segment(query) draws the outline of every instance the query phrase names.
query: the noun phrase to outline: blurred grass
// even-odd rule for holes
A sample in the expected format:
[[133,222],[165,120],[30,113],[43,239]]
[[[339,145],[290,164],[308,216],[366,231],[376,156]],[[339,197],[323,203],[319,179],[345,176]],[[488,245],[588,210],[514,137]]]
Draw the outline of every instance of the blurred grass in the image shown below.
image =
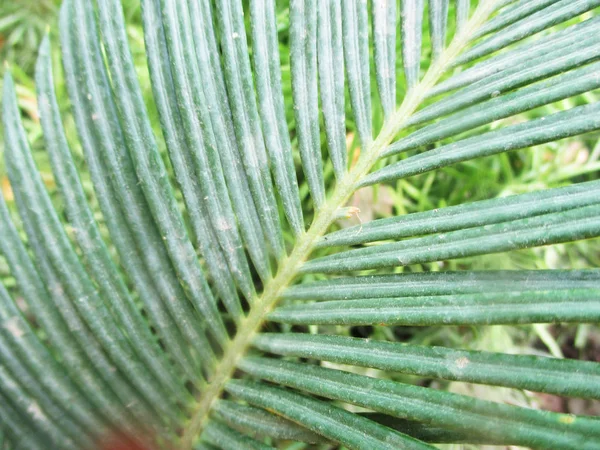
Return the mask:
[[[416,212],[484,199],[549,188],[598,178],[600,167],[600,142],[597,133],[467,162],[386,185],[361,190],[350,201],[361,209],[360,219],[364,221]],[[0,58],[9,62],[15,80],[25,127],[40,171],[50,191],[56,195],[49,163],[43,147],[35,97],[33,73],[37,47],[48,27],[53,31],[55,77],[68,134],[89,200],[95,209],[98,222],[102,222],[72,120],[63,83],[55,27],[59,0],[0,0]],[[357,327],[348,331],[353,335],[411,342],[419,344],[451,346],[484,350],[575,357],[600,361],[600,329],[595,326],[540,325],[513,327],[467,327],[403,328]],[[584,268],[600,266],[600,239],[477,257],[452,260],[395,269],[394,272],[411,271]],[[505,402],[570,411],[576,408],[583,408],[583,413],[599,412],[597,405],[572,406],[569,401],[505,389],[426,380],[384,373],[369,374],[444,388],[454,391]],[[132,51],[150,113],[156,119],[146,66],[139,0],[123,0]],[[293,141],[296,146],[290,79],[287,18],[287,1],[279,1],[278,10],[282,72],[287,117]],[[482,128],[496,128],[505,124],[524,121],[581,104],[598,101],[600,93],[596,91],[578,97],[542,107]],[[351,162],[359,152],[350,104],[347,99],[347,137]],[[373,75],[371,84],[373,92],[374,131],[382,126],[383,118]],[[0,157],[0,189],[9,203],[12,198],[3,163]],[[6,264],[0,257],[0,277],[5,285],[18,295]],[[399,43],[397,49],[398,99],[400,103],[404,93]],[[331,162],[325,157],[325,179],[329,186],[335,184]],[[311,205],[302,173],[298,171],[304,205]],[[357,224],[358,218],[338,223],[339,227]],[[430,54],[423,54],[422,69],[429,65]],[[423,49],[429,48],[429,37],[424,33]],[[62,211],[60,196],[54,195],[57,208]],[[154,120],[156,134],[160,135],[158,120]],[[450,33],[454,26],[451,9]],[[308,207],[306,213],[309,222],[311,211]],[[583,21],[589,14],[573,21]],[[299,156],[295,154],[296,162],[299,167]],[[410,153],[394,158],[406,158]],[[322,143],[325,150],[325,139],[322,135]],[[461,446],[444,446],[455,449]]]

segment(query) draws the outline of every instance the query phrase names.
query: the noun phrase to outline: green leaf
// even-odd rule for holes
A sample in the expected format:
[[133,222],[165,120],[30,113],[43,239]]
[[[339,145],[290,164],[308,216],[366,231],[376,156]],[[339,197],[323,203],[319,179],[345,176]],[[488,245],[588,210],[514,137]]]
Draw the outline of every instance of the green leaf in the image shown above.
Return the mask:
[[265,384],[239,380],[233,380],[228,383],[226,388],[228,392],[253,404],[270,410],[302,425],[309,429],[322,435],[351,449],[393,449],[397,448],[416,449],[430,449],[431,447],[359,416],[327,403],[283,389],[269,386]]
[[479,29],[475,34],[477,36],[483,36],[492,32],[497,31],[522,19],[552,4],[557,2],[557,0],[522,0],[507,8]]
[[360,184],[365,186],[406,177],[478,157],[493,155],[511,150],[525,148],[600,129],[600,120],[597,115],[600,110],[600,102],[588,105],[580,106],[527,122],[458,141],[406,159],[388,166],[365,177]]
[[[99,3],[99,23],[113,89],[115,104],[120,119],[123,138],[156,225],[161,234],[180,283],[191,302],[205,321],[209,332],[223,346],[227,338],[227,333],[216,306],[216,302],[211,293],[188,235],[169,183],[161,182],[167,178],[166,170],[161,159],[144,102],[128,45],[121,8],[117,0]],[[91,2],[87,2],[87,16],[93,14]],[[75,5],[76,16],[80,7]]]
[[600,303],[598,299],[599,289],[573,289],[565,291],[542,291],[508,292],[388,298],[378,299],[329,301],[316,304],[285,306],[276,309],[268,316],[271,321],[294,324],[376,325],[399,325],[412,326],[441,325],[475,325],[545,323],[572,322],[593,323],[600,319]]
[[600,6],[600,1],[596,0],[559,0],[548,7],[527,16],[513,24],[502,29],[501,32],[484,40],[462,55],[455,62],[455,64],[464,64],[473,60],[489,54],[550,27],[568,20],[592,9]]
[[232,120],[250,188],[266,238],[278,259],[285,255],[281,226],[274,194],[256,102],[248,52],[242,6],[239,2],[218,1],[216,6],[217,28],[219,30],[221,49],[223,56],[223,69],[228,91],[229,102],[232,110]]
[[346,122],[344,105],[345,101],[344,92],[344,62],[342,36],[341,2],[334,0],[319,1],[318,12],[318,37],[317,41],[319,78],[322,106],[329,153],[334,167],[336,179],[341,180],[347,171],[347,157],[345,131]]
[[384,114],[386,118],[392,114],[396,107],[396,34],[397,20],[396,1],[381,0],[372,2],[373,14],[373,28],[375,65],[377,84]]
[[297,441],[311,443],[323,443],[327,441],[317,434],[307,430],[293,422],[268,412],[262,409],[240,404],[232,401],[220,400],[214,407],[215,415],[229,426],[245,434],[258,438],[263,438],[268,437],[276,439]]
[[293,286],[282,295],[284,300],[339,300],[417,296],[518,291],[522,292],[547,289],[558,290],[578,288],[587,288],[591,289],[600,287],[600,271],[593,269],[588,270],[527,270],[434,272],[407,273],[388,275],[377,275],[350,277],[343,277]]
[[439,58],[445,46],[448,16],[449,0],[429,0],[429,12],[430,30],[432,46],[432,57],[434,61]]
[[300,357],[399,372],[428,377],[467,382],[502,386],[561,395],[589,398],[600,398],[600,374],[596,363],[583,361],[563,360],[542,357],[458,350],[448,348],[421,346],[337,336],[298,334],[286,334],[269,333],[259,335],[254,342],[255,347],[263,351],[280,355]]
[[348,228],[327,234],[319,242],[318,247],[327,247],[345,245],[354,245],[391,239],[396,239],[424,235],[444,233],[451,231],[480,227],[565,211],[582,207],[596,205],[600,191],[600,182],[593,181],[564,187],[470,203],[385,219],[375,220],[363,225]]
[[298,143],[304,171],[314,204],[318,208],[323,204],[325,197],[322,161],[320,147],[318,109],[318,92],[314,88],[317,84],[317,9],[314,0],[291,0],[290,5],[290,57],[293,99],[296,106],[294,111],[298,136]]
[[38,91],[38,102],[44,134],[56,181],[66,201],[66,207],[74,233],[89,271],[100,287],[102,294],[118,317],[118,322],[121,327],[128,330],[130,337],[135,344],[134,349],[139,357],[144,362],[164,388],[180,401],[186,402],[190,400],[187,393],[182,389],[181,382],[171,369],[164,354],[160,349],[147,324],[133,301],[110,256],[109,251],[102,238],[92,212],[87,204],[85,195],[67,143],[66,136],[61,121],[57,102],[54,91],[50,63],[49,42],[46,38],[40,49],[36,74],[36,84]]
[[[262,358],[246,358],[240,364],[240,368],[253,376],[306,391],[317,395],[358,405],[395,416],[468,432],[472,435],[485,436],[492,440],[497,439],[508,441],[512,444],[540,448],[591,449],[597,447],[593,440],[600,436],[600,424],[597,420],[533,410],[479,400],[473,398],[395,382],[383,379],[377,379],[316,366]],[[234,386],[243,386],[243,382],[236,381]]]
[[351,103],[357,130],[363,147],[367,148],[372,140],[372,116],[369,61],[368,32],[368,13],[367,2],[363,1],[341,1],[344,57]]
[[404,43],[402,46],[404,68],[407,86],[409,89],[415,86],[419,80],[422,39],[422,25],[424,4],[423,0],[402,0],[401,17],[401,23],[402,39]]
[[275,17],[275,5],[273,0],[257,0],[250,3],[252,36],[254,44],[252,53],[254,62],[255,78],[261,120],[265,142],[273,168],[276,186],[289,222],[296,235],[304,231],[303,218],[290,141],[285,116],[282,88],[280,62]]
[[[182,193],[197,248],[204,255],[208,270],[213,280],[215,288],[229,312],[235,320],[239,320],[242,314],[234,280],[237,276],[242,292],[249,297],[253,292],[245,256],[238,252],[225,252],[218,243],[221,241],[228,242],[229,235],[223,230],[216,229],[211,222],[210,207],[204,199],[198,185],[194,159],[187,145],[186,137],[183,132],[182,118],[177,103],[174,82],[169,65],[170,61],[163,24],[160,20],[160,13],[155,2],[143,2],[142,17],[145,31],[144,35],[150,76],[152,81],[154,99],[158,110],[164,137],[176,180]],[[236,233],[233,238],[239,243],[241,239]],[[229,261],[231,270],[227,266]]]
[[47,448],[47,440],[40,436],[38,430],[24,419],[19,413],[11,404],[8,398],[0,391],[0,416],[3,425],[7,428],[9,436],[15,441],[19,440],[19,444],[26,448],[30,448],[35,450]]
[[597,236],[600,232],[600,206],[592,205],[560,212],[449,232],[445,234],[428,236],[338,253],[334,255],[313,259],[305,264],[301,270],[305,273],[323,272],[327,273],[388,267],[392,267],[471,256],[563,242],[575,239],[583,239]]
[[573,45],[590,36],[589,32],[600,19],[596,16],[587,20],[543,37],[535,41],[495,55],[439,83],[428,92],[428,96],[435,96],[462,87],[486,77],[510,69],[518,69],[524,63],[541,56],[548,55],[554,58],[556,49],[561,48],[562,54],[565,55],[565,48],[577,48]]
[[[69,241],[52,206],[49,196],[35,167],[18,114],[12,79],[8,74],[4,82],[3,116],[5,123],[7,145],[5,159],[11,175],[11,181],[20,215],[27,229],[29,239],[38,242],[34,251],[38,260],[43,260],[47,269],[45,283],[66,295],[68,304],[62,306],[62,314],[76,315],[84,320],[83,328],[88,327],[92,333],[86,336],[86,347],[94,348],[94,362],[125,404],[133,402],[133,412],[142,422],[151,421],[150,404],[161,409],[172,421],[177,415],[177,411],[163,402],[164,393],[153,377],[148,374],[134,354],[125,334],[116,325],[114,319],[98,294]],[[103,352],[108,353],[122,372],[116,372],[111,360]],[[49,235],[52,239],[43,239]]]
[[[130,442],[148,449],[305,448],[307,445],[337,445],[352,449],[434,448],[424,442],[591,449],[600,438],[600,421],[589,416],[552,413],[453,394],[443,390],[450,383],[424,383],[430,378],[600,399],[599,363],[462,349],[450,326],[600,321],[600,270],[569,270],[593,265],[595,242],[566,247],[559,262],[521,259],[508,267],[561,267],[561,270],[472,271],[477,259],[461,259],[462,271],[417,273],[431,262],[600,237],[599,181],[594,181],[598,150],[583,149],[559,174],[543,175],[572,156],[550,146],[556,162],[532,155],[469,162],[460,177],[450,165],[598,130],[599,23],[594,0],[292,0],[288,6],[271,0],[141,0],[141,12],[125,1],[64,0],[60,11],[61,70],[55,71],[57,89],[64,84],[70,108],[63,107],[62,89],[55,91],[49,37],[41,45],[36,69],[37,106],[26,69],[7,68],[3,87],[4,158],[9,185],[0,201],[0,430],[15,449],[94,449]],[[337,232],[337,220],[355,213],[359,188],[403,180],[393,195],[396,213]],[[24,23],[30,17],[9,6],[5,21],[7,56],[23,37],[30,48],[35,37]],[[386,341],[391,326],[428,326],[417,334],[445,342],[444,348]],[[348,337],[355,325],[377,325],[365,340]],[[417,387],[393,381],[395,372],[416,378]],[[581,348],[587,327],[579,327],[574,347]],[[561,352],[545,328],[542,341]],[[497,176],[478,185],[473,174]],[[424,179],[406,177],[442,169]],[[399,54],[405,77],[396,76]],[[578,138],[587,148],[595,135]],[[397,42],[396,22],[400,13],[401,39]],[[502,198],[502,192],[529,192]]]
[[[161,291],[162,301],[168,309],[178,327],[197,353],[204,355],[205,366],[210,370],[211,357],[206,339],[199,331],[201,327],[191,305],[187,302],[173,302],[175,298],[187,298],[171,266],[168,253],[156,226],[151,219],[151,214],[123,139],[122,131],[118,123],[107,118],[118,117],[108,84],[106,71],[101,59],[100,48],[89,32],[95,30],[94,22],[75,15],[70,0],[66,0],[61,10],[61,35],[67,87],[71,97],[78,100],[72,103],[74,116],[86,159],[92,174],[97,173],[93,181],[95,186],[106,186],[110,196],[104,200],[103,213],[109,207],[105,205],[110,202],[116,214],[116,207],[134,236],[136,245],[143,257],[147,269]],[[85,50],[82,46],[85,42],[91,47]],[[81,7],[77,12],[82,13]]]
[[204,436],[207,441],[225,450],[262,450],[275,449],[273,447],[263,444],[222,424],[217,421],[211,421],[206,428],[203,436]]

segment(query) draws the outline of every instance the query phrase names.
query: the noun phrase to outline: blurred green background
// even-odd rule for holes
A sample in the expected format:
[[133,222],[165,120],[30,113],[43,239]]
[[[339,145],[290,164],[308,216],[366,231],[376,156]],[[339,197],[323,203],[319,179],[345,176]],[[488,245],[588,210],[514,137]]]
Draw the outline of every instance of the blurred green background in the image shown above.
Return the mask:
[[[478,200],[554,187],[598,178],[600,167],[600,144],[598,132],[584,136],[472,161],[386,185],[360,190],[350,202],[359,208],[361,221],[421,211]],[[94,199],[93,191],[78,142],[62,80],[59,47],[56,37],[56,19],[60,0],[0,0],[0,58],[7,62],[18,86],[18,95],[25,126],[40,170],[49,190],[56,194],[49,163],[45,154],[37,110],[33,77],[37,48],[44,34],[50,29],[54,45],[55,77],[70,141],[91,203],[96,209],[99,222],[103,220]],[[380,338],[432,345],[441,345],[483,350],[560,356],[600,361],[600,329],[596,326],[537,325],[516,327],[480,327],[392,328],[357,327],[347,331],[356,336]],[[486,256],[431,263],[398,270],[423,271],[482,269],[544,269],[600,267],[600,239]],[[517,404],[582,414],[600,414],[600,405],[596,402],[562,398],[505,389],[435,381],[435,386],[484,398]],[[156,118],[146,68],[142,27],[138,0],[123,0],[131,46],[150,111]],[[292,114],[289,75],[287,19],[286,1],[277,1],[284,88],[286,96],[289,126],[294,139],[294,122]],[[542,116],[580,104],[599,101],[600,93],[596,91],[578,97],[553,104],[492,124],[493,128]],[[347,139],[351,161],[358,153],[352,114],[348,108]],[[5,262],[0,257],[0,278],[18,297],[18,292]],[[5,198],[11,203],[12,195],[3,163],[0,159],[0,187]],[[374,129],[381,127],[382,115],[373,80]],[[394,378],[425,385],[432,385],[431,381],[376,372],[368,375]],[[398,103],[402,101],[404,81],[401,68],[400,49],[398,44]],[[326,180],[333,186],[333,171],[329,161],[325,166]],[[422,68],[428,67],[430,54],[423,52]],[[340,227],[357,224],[357,218],[338,223]],[[61,210],[61,199],[54,194],[57,209]],[[301,192],[307,201],[308,193],[305,185]],[[425,34],[423,48],[428,49],[429,42]],[[159,122],[155,120],[156,134],[160,135]],[[471,448],[467,446],[444,446],[444,448]],[[449,30],[453,29],[452,9]],[[584,20],[589,14],[571,22]],[[0,69],[2,75],[7,67],[3,65]],[[299,171],[299,180],[302,186],[302,176]],[[310,217],[310,207],[305,213]]]

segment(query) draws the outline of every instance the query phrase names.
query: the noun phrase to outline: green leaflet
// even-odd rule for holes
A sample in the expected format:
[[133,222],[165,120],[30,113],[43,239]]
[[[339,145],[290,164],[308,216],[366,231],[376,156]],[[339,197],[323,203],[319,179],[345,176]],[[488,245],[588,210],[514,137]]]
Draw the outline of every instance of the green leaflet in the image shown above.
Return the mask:
[[397,10],[396,1],[390,1],[384,0],[372,2],[373,16],[374,54],[377,84],[385,117],[389,117],[396,108],[396,44]]
[[[40,435],[45,437],[54,447],[75,450],[82,445],[89,445],[89,441],[84,437],[76,435],[77,430],[68,430],[73,426],[66,420],[55,420],[56,417],[60,417],[59,413],[51,407],[52,403],[43,397],[34,396],[37,392],[28,392],[26,385],[21,383],[33,383],[35,386],[35,381],[28,377],[17,379],[2,365],[0,368],[0,380],[2,380],[2,392],[27,421],[29,421]],[[28,373],[25,371],[19,371],[14,374],[20,376]],[[44,411],[43,407],[50,408]]]
[[587,35],[600,19],[596,16],[585,21],[548,35],[526,45],[522,45],[484,60],[473,66],[462,71],[446,80],[442,81],[430,90],[427,95],[431,97],[447,92],[454,89],[463,87],[470,83],[477,81],[483,78],[508,69],[516,68],[532,59],[546,54],[550,54],[559,47],[569,47]]
[[275,19],[275,5],[273,0],[257,0],[250,3],[252,36],[254,44],[253,49],[254,70],[258,99],[259,109],[265,142],[273,168],[276,186],[289,222],[296,235],[304,231],[304,227],[298,187],[285,115],[281,81],[281,73],[277,34]]
[[284,334],[269,333],[258,335],[253,344],[260,350],[280,355],[300,357],[374,368],[442,379],[503,386],[562,395],[576,396],[586,398],[600,398],[600,373],[597,364],[584,361],[564,360],[531,356],[458,350],[448,348],[408,345],[389,342],[382,342],[338,336],[299,334]]
[[445,46],[448,16],[449,0],[429,0],[429,14],[430,30],[432,46],[432,55],[434,61],[441,55]]
[[431,449],[431,447],[376,423],[327,403],[323,402],[289,391],[259,383],[239,380],[231,380],[226,387],[228,392],[253,404],[271,410],[320,434],[351,449],[395,449],[399,448],[408,449]]
[[477,36],[482,36],[501,29],[516,22],[521,19],[526,17],[544,8],[557,2],[557,0],[520,0],[520,1],[504,10],[486,24],[479,28],[475,34]]
[[292,90],[295,106],[294,111],[297,125],[298,143],[303,167],[314,204],[317,210],[323,203],[325,198],[322,163],[322,158],[320,148],[318,109],[318,94],[315,88],[317,81],[317,8],[314,0],[292,0],[290,4],[290,54],[292,85]]
[[401,9],[401,36],[404,43],[402,47],[403,63],[407,86],[409,89],[415,86],[419,80],[420,64],[422,40],[422,25],[424,4],[424,0],[402,0]]
[[339,300],[439,295],[510,291],[521,292],[546,289],[558,290],[578,288],[600,288],[600,271],[595,269],[588,270],[540,270],[474,271],[405,273],[389,275],[373,275],[336,278],[293,286],[282,295],[285,300]]
[[470,6],[470,0],[457,0],[455,8],[456,8],[456,23],[457,29],[460,33],[468,19],[470,11],[469,12]]
[[596,7],[600,5],[600,1],[596,0],[561,0],[548,7],[525,17],[519,21],[503,29],[501,33],[488,38],[460,56],[454,63],[456,65],[466,63],[499,50],[514,42],[516,42],[559,23],[564,22]]
[[600,233],[600,206],[596,204],[565,211],[520,219],[429,236],[338,253],[333,255],[314,259],[306,263],[301,270],[306,273],[323,272],[327,273],[354,270],[361,270],[385,267],[391,267],[470,256],[562,242],[576,238],[583,239],[596,236]]
[[[207,350],[207,342],[198,331],[200,327],[191,306],[186,302],[173,302],[177,298],[185,299],[185,294],[176,277],[167,252],[156,226],[151,220],[151,215],[138,182],[118,124],[107,119],[117,115],[111,96],[106,94],[108,88],[106,71],[102,63],[97,42],[92,39],[86,42],[93,47],[87,51],[81,47],[88,37],[85,17],[75,17],[70,0],[66,0],[61,10],[61,40],[67,85],[70,95],[78,100],[72,104],[78,132],[81,138],[87,162],[93,175],[97,177],[93,183],[101,189],[108,196],[102,199],[105,210],[118,214],[126,221],[122,228],[131,230],[137,247],[143,257],[146,269],[152,276],[161,292],[162,301],[174,319],[174,323],[198,353],[205,355],[205,361],[211,362]],[[84,39],[75,38],[74,33],[83,33]],[[88,20],[88,24],[94,32],[94,22]],[[196,372],[201,369],[195,362]],[[82,13],[81,7],[77,12]]]
[[[92,360],[103,373],[104,380],[111,380],[111,385],[125,404],[133,403],[134,414],[143,422],[152,422],[153,415],[150,411],[148,401],[153,403],[173,419],[176,415],[175,410],[169,411],[161,399],[160,390],[153,379],[141,367],[138,359],[133,357],[131,346],[122,330],[118,329],[78,258],[67,237],[52,206],[48,195],[33,162],[17,110],[14,88],[11,77],[6,75],[4,85],[5,93],[3,103],[7,144],[7,151],[5,157],[20,214],[30,240],[37,242],[34,249],[37,258],[44,261],[46,285],[58,291],[57,296],[65,297],[66,302],[61,306],[63,317],[67,315],[78,321],[82,318],[85,322],[79,326],[85,334],[86,326],[90,328],[91,333],[81,337],[94,355]],[[124,374],[114,370],[113,364],[117,364]],[[43,239],[43,236],[52,236],[52,239]],[[17,121],[10,124],[9,120]],[[110,355],[110,360],[104,352]]]
[[577,107],[524,123],[507,127],[452,143],[389,165],[367,176],[360,183],[361,187],[377,183],[398,179],[425,172],[459,162],[478,157],[491,155],[516,149],[524,148],[600,129],[600,119],[597,114],[600,109],[600,102]]
[[372,140],[372,113],[370,89],[369,55],[368,38],[368,10],[366,1],[341,1],[344,57],[351,102],[357,129],[360,137],[361,146],[367,149]]
[[[226,119],[229,111],[221,111],[226,105],[217,102],[217,94],[225,91],[223,80],[211,68],[212,61],[209,57],[209,42],[215,45],[214,40],[200,43],[205,52],[196,55],[193,37],[197,39],[206,36],[201,33],[197,35],[185,31],[191,29],[190,17],[176,9],[172,2],[165,2],[163,22],[166,41],[171,63],[174,67],[171,71],[182,121],[183,133],[195,167],[203,199],[206,203],[206,210],[228,262],[230,269],[242,291],[248,298],[252,297],[254,289],[250,281],[249,268],[243,254],[240,233],[248,245],[252,259],[262,277],[268,277],[269,271],[266,250],[257,231],[258,218],[253,210],[253,206],[234,143],[234,133],[231,125]],[[221,142],[222,158],[216,151],[216,139]],[[240,224],[239,234],[235,223],[236,215]],[[197,109],[198,115],[192,114]]]
[[94,412],[93,408],[82,393],[60,366],[35,334],[31,327],[23,317],[4,288],[0,285],[0,317],[1,323],[0,344],[3,362],[12,373],[23,382],[28,376],[30,380],[34,377],[34,381],[25,384],[31,389],[35,389],[35,396],[41,395],[36,392],[42,390],[42,397],[50,396],[50,406],[60,412],[59,418],[65,414],[62,410],[67,412],[81,428],[77,430],[76,438],[80,435],[84,436],[88,432],[99,435],[107,431],[107,426],[104,419]]
[[597,73],[600,68],[600,63],[595,63],[566,73],[546,81],[535,84],[500,97],[493,98],[460,111],[434,123],[421,128],[407,137],[391,145],[386,151],[388,155],[409,150],[457,135],[463,132],[475,129],[479,126],[570,97],[596,89],[600,86]]
[[233,115],[232,120],[250,188],[262,226],[266,240],[269,242],[276,257],[281,259],[285,254],[282,232],[267,159],[262,131],[260,125],[248,53],[248,48],[243,17],[243,9],[240,1],[217,1],[216,14],[223,56],[223,68],[229,100]]
[[208,442],[218,446],[220,448],[226,450],[264,450],[273,449],[275,448],[264,444],[236,431],[217,421],[211,421],[205,429],[203,436]]
[[252,295],[252,289],[248,287],[247,270],[235,272],[227,268],[228,258],[232,260],[232,268],[237,267],[235,257],[239,257],[239,253],[225,252],[219,244],[219,240],[222,234],[218,234],[211,222],[208,207],[202,196],[202,192],[198,187],[197,177],[194,162],[183,132],[182,118],[177,104],[173,78],[169,65],[169,57],[163,25],[160,20],[156,1],[143,1],[142,6],[142,15],[149,70],[152,83],[154,97],[157,107],[165,140],[176,179],[182,192],[197,247],[204,256],[209,273],[212,277],[217,292],[234,320],[239,320],[241,316],[241,307],[236,290],[233,273],[239,273],[243,291],[248,295]]
[[344,77],[344,63],[342,33],[342,18],[340,1],[335,0],[319,1],[318,12],[318,37],[317,42],[319,83],[328,149],[334,168],[336,179],[341,180],[347,171],[347,156],[345,130],[346,120],[345,114]]
[[[512,444],[549,449],[557,448],[572,449],[597,448],[595,441],[600,435],[600,423],[593,419],[579,417],[571,420],[570,416],[533,410],[479,400],[445,392],[323,368],[317,366],[260,358],[246,358],[240,364],[240,368],[253,376],[306,391],[317,395],[358,405],[395,416],[468,432],[472,435],[487,436],[491,439],[509,440]],[[236,381],[233,385],[243,390],[244,382]],[[515,427],[511,424],[516,422],[520,425]]]
[[45,139],[56,181],[65,199],[66,207],[78,242],[89,271],[100,286],[103,297],[107,299],[118,318],[118,322],[122,328],[127,330],[130,337],[135,346],[135,351],[165,388],[180,401],[189,401],[188,395],[181,387],[181,382],[172,371],[164,354],[160,349],[146,322],[133,301],[111,258],[107,247],[102,239],[92,212],[89,207],[70,152],[60,118],[57,102],[55,96],[50,64],[49,42],[47,38],[41,46],[36,79],[36,84],[38,91],[38,102]]
[[470,203],[386,219],[375,220],[361,226],[351,227],[327,234],[318,242],[318,247],[327,247],[343,245],[354,245],[391,239],[397,239],[478,227],[543,215],[597,204],[600,191],[600,182],[593,181],[570,186]]
[[9,399],[0,391],[0,418],[4,427],[6,428],[8,437],[15,441],[18,439],[20,444],[25,448],[30,448],[34,450],[43,449],[47,448],[47,441],[39,435],[37,431],[31,424],[27,423],[19,413],[11,404]]
[[513,291],[488,293],[365,299],[330,301],[314,304],[283,306],[276,309],[268,316],[270,320],[278,322],[296,324],[374,325],[393,325],[416,326],[441,325],[476,325],[546,323],[570,322],[593,323],[600,319],[600,301],[598,301],[599,289],[573,289],[564,291]]
[[221,400],[213,407],[217,417],[231,427],[251,436],[258,437],[271,437],[276,439],[289,440],[311,443],[320,443],[327,441],[317,434],[307,430],[303,427],[281,417],[268,412],[266,410],[249,406],[226,400]]
[[[161,159],[144,102],[127,41],[120,3],[103,1],[99,5],[99,23],[107,59],[107,64],[112,80],[113,98],[120,119],[124,140],[154,220],[161,234],[181,285],[193,305],[206,323],[207,331],[223,346],[227,338],[227,333],[216,306],[216,302],[206,282],[194,249],[190,241],[170,185],[167,181],[166,169]],[[88,2],[88,15],[92,13],[91,8],[92,4]]]

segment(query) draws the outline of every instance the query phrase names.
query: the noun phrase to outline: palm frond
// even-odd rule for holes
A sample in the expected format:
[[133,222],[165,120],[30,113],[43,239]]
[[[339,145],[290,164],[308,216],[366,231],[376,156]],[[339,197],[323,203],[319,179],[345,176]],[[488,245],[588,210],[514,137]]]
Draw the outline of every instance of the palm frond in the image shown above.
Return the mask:
[[[382,185],[472,161],[600,130],[600,103],[586,101],[600,85],[600,26],[597,0],[482,0],[478,2],[439,0],[291,0],[282,26],[273,0],[140,0],[152,105],[148,103],[131,50],[121,1],[64,0],[60,12],[60,43],[64,77],[79,141],[65,127],[53,74],[51,40],[47,35],[40,46],[36,75],[39,115],[57,194],[46,189],[24,129],[10,71],[3,82],[4,157],[15,203],[0,198],[0,249],[17,287],[0,286],[0,448],[4,438],[15,448],[99,449],[124,433],[130,442],[155,448],[246,449],[286,448],[286,441],[357,449],[432,448],[432,443],[464,443],[574,449],[598,449],[600,422],[594,417],[537,410],[410,384],[404,375],[509,388],[600,400],[599,363],[349,337],[349,328],[364,325],[382,327],[600,322],[600,269],[416,272],[400,271],[415,265],[600,237],[599,181],[591,181],[376,220],[338,230],[337,220],[358,213],[348,200],[361,188]],[[359,147],[349,154],[347,129],[355,129]],[[87,167],[79,168],[71,148],[80,144]],[[83,174],[92,180],[94,195],[84,189]],[[280,41],[289,41],[289,55],[281,53]]]

